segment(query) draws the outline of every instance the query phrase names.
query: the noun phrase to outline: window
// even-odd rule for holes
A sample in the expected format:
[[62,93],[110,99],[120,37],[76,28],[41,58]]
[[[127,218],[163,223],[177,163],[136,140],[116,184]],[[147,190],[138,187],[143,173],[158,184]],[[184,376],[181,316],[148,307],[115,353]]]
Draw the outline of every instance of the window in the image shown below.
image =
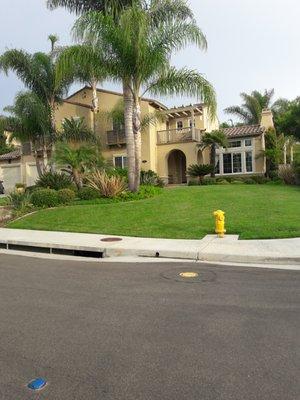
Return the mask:
[[243,172],[242,171],[242,160],[241,153],[227,153],[223,154],[223,170],[224,174],[239,173]]
[[192,123],[192,119],[189,119],[189,126],[191,129],[194,125],[194,128],[196,126],[195,119],[194,120]]
[[248,146],[246,147],[251,146],[252,146],[252,140],[250,139],[245,139],[245,146]]
[[216,174],[220,174],[220,156],[218,155],[216,155],[215,171]]
[[241,153],[235,153],[232,158],[233,162],[233,169],[232,167],[233,173],[238,173],[242,172],[242,164]]
[[230,141],[228,145],[229,148],[234,148],[241,147],[241,140],[237,140],[235,141]]
[[253,161],[252,152],[246,152],[246,171],[248,172],[252,172],[253,170],[252,159]]
[[228,154],[223,154],[223,170],[224,174],[231,173],[232,173],[232,154],[230,153],[226,153]]
[[178,122],[177,120],[177,129],[183,129],[183,121],[179,120]]
[[117,156],[115,157],[114,158],[114,166],[117,168],[123,168],[121,169],[127,168],[127,157],[125,156]]

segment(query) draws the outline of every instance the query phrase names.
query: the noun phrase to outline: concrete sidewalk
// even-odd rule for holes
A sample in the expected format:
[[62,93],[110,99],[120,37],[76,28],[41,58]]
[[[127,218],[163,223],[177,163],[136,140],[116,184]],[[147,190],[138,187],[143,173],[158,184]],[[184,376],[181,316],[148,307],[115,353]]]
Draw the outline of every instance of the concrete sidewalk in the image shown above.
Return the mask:
[[181,259],[220,262],[284,264],[300,265],[300,238],[263,240],[238,240],[238,235],[227,235],[223,240],[213,235],[208,235],[201,240],[183,240],[125,237],[118,237],[123,240],[112,242],[104,242],[100,240],[115,236],[92,234],[45,231],[39,231],[8,229],[1,228],[0,233],[0,248],[7,249],[17,246],[30,246],[38,248],[57,249],[103,252],[103,257],[122,257],[126,256],[174,258]]

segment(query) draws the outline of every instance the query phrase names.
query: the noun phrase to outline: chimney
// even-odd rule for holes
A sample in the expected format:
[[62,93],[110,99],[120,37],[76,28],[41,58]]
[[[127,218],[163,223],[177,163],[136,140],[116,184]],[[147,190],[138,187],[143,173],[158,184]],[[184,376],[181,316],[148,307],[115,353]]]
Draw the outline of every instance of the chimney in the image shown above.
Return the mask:
[[261,121],[260,125],[266,129],[267,130],[271,128],[275,129],[274,128],[273,115],[271,110],[269,109],[263,109],[262,112]]

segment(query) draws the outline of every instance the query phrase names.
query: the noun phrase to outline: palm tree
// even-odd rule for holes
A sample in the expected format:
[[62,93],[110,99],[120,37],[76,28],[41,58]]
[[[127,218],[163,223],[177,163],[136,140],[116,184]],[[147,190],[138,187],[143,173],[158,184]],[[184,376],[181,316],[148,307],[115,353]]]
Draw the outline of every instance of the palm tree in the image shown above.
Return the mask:
[[[112,16],[94,12],[87,13],[80,17],[74,28],[75,36],[83,40],[90,38],[109,55],[107,62],[108,68],[114,78],[123,82],[124,110],[125,133],[126,137],[128,161],[128,177],[130,190],[135,191],[139,188],[141,164],[141,97],[149,91],[153,94],[172,95],[191,94],[202,98],[210,107],[211,113],[214,114],[216,106],[214,90],[207,80],[199,73],[185,68],[178,70],[170,66],[170,58],[173,52],[183,47],[189,43],[193,43],[202,49],[206,49],[206,39],[187,10],[185,2],[178,0],[172,2],[172,13],[163,8],[158,13],[156,7],[158,2],[154,0],[150,3],[148,10],[137,5],[119,12],[117,24]],[[178,10],[176,15],[175,3],[178,4]]]
[[67,9],[71,12],[75,12],[77,14],[81,14],[90,11],[95,11],[102,12],[110,14],[112,13],[117,14],[122,7],[132,6],[135,0],[78,0],[47,0],[47,5],[50,9],[54,9],[58,7],[63,7]]
[[215,168],[210,164],[193,164],[189,166],[187,172],[190,176],[198,178],[198,180],[199,184],[203,184],[204,178],[206,175],[211,174],[214,170]]
[[53,53],[55,48],[55,44],[59,41],[59,37],[57,35],[53,34],[52,34],[48,36],[48,39],[51,43],[51,53]]
[[4,71],[7,75],[10,70],[16,73],[17,77],[22,81],[26,88],[34,92],[45,105],[50,109],[52,133],[54,135],[56,127],[55,120],[55,105],[60,102],[66,93],[69,86],[72,82],[72,77],[61,77],[58,79],[56,71],[56,64],[55,60],[51,55],[40,52],[32,54],[30,54],[22,50],[13,49],[11,50],[7,50],[4,54],[0,56],[0,70]]
[[56,146],[53,158],[57,166],[63,167],[65,171],[69,172],[73,179],[78,189],[82,188],[83,182],[83,176],[87,169],[88,169],[98,161],[98,155],[97,150],[94,146],[86,144],[80,146],[76,148],[72,147],[69,143],[63,142],[58,142]]
[[57,133],[56,140],[59,141],[63,141],[68,143],[74,146],[79,145],[79,146],[84,143],[97,144],[97,139],[93,131],[88,128],[83,117],[77,118],[72,117],[70,118],[65,118],[62,123],[62,127],[61,131]]
[[223,147],[227,147],[228,144],[227,139],[223,131],[219,130],[215,130],[215,131],[203,133],[205,134],[202,137],[200,147],[203,149],[209,147],[210,149],[210,163],[213,168],[213,170],[211,173],[211,177],[215,177],[216,157],[216,150],[217,146]]
[[108,77],[108,73],[101,48],[96,48],[90,43],[87,42],[83,44],[71,46],[65,49],[59,54],[57,62],[57,77],[59,81],[65,76],[72,77],[73,80],[88,84],[92,89],[93,124],[93,128],[95,135],[97,128],[96,124],[97,118],[97,114],[99,110],[99,103],[97,90],[97,86],[103,82]]
[[23,144],[23,143],[30,142],[32,148],[36,163],[38,175],[41,176],[47,169],[47,152],[52,142],[53,137],[51,134],[51,124],[49,108],[45,105],[35,93],[31,92],[20,92],[16,97],[14,105],[5,108],[5,111],[9,113],[9,116],[5,117],[3,122],[5,129],[11,132],[10,139],[11,140],[15,139]]
[[258,91],[254,91],[250,94],[245,93],[241,93],[240,95],[243,101],[242,106],[232,106],[225,109],[225,113],[230,114],[237,117],[241,122],[248,124],[260,124],[263,109],[271,107],[271,102],[274,95],[274,89],[269,90],[265,90],[263,94]]

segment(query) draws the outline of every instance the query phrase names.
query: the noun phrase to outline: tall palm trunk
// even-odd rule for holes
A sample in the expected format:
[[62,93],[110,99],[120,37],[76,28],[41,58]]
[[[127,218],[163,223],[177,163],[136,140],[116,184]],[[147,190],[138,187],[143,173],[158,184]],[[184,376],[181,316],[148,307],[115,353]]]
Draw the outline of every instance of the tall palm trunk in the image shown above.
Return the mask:
[[91,83],[92,89],[92,98],[93,116],[93,131],[96,136],[97,126],[97,114],[99,110],[99,101],[97,93],[97,80],[93,79]]
[[129,190],[133,192],[136,191],[135,186],[135,149],[133,127],[133,96],[130,87],[126,81],[123,81],[124,110],[124,120],[126,143],[127,152],[128,168],[128,178]]
[[141,164],[142,163],[141,158],[141,142],[142,144],[141,137],[141,111],[140,100],[138,96],[134,96],[133,115],[133,124],[134,134],[135,156],[135,190],[138,191],[140,186],[140,182]]
[[216,145],[214,142],[211,146],[210,153],[210,162],[213,167],[213,169],[211,173],[211,177],[213,178],[215,177],[215,173],[216,157]]
[[72,169],[72,173],[74,181],[74,182],[78,190],[80,190],[82,187],[83,186],[81,177],[79,171],[75,168]]

